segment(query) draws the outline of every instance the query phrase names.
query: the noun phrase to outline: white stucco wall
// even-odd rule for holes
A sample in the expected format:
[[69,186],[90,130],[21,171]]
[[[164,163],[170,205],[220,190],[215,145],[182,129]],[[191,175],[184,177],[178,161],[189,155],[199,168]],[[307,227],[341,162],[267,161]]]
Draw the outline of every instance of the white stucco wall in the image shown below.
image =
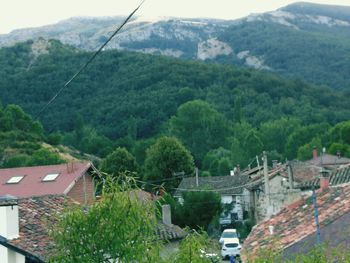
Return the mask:
[[19,234],[19,221],[18,208],[17,204],[12,206],[1,206],[0,209],[0,235],[8,239],[10,239],[17,238]]
[[25,263],[25,256],[5,247],[1,245],[0,246],[0,262],[3,263]]

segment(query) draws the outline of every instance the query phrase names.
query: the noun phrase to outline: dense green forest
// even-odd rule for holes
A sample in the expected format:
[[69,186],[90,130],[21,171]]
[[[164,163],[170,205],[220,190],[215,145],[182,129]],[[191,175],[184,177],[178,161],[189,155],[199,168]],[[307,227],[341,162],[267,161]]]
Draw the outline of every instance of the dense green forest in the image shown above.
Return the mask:
[[39,122],[35,121],[19,107],[15,105],[9,105],[4,108],[0,105],[0,167],[7,168],[7,167],[30,166],[37,165],[56,164],[64,162],[57,153],[43,146],[44,138],[43,127]]
[[[52,144],[62,143],[99,156],[119,159],[118,154],[126,155],[137,172],[148,174],[146,162],[162,155],[156,152],[166,149],[180,149],[184,146],[194,158],[195,164],[203,170],[203,175],[226,175],[235,164],[246,165],[263,150],[269,151],[270,159],[286,160],[295,158],[308,159],[313,147],[327,147],[328,151],[334,153],[339,150],[345,155],[350,155],[349,125],[350,107],[349,99],[344,93],[324,87],[313,86],[299,80],[284,79],[274,74],[236,67],[178,60],[164,57],[116,51],[104,51],[95,62],[66,89],[39,117],[45,128],[45,139]],[[31,41],[9,48],[0,48],[0,85],[1,99],[4,104],[14,103],[20,105],[28,113],[35,116],[43,106],[92,54],[80,51],[51,40],[47,53],[34,58],[31,49]],[[164,136],[175,137],[178,142],[171,142],[175,147],[156,147]]]
[[[219,39],[230,44],[236,53],[243,51],[249,51],[251,55],[261,58],[267,66],[271,67],[273,71],[285,76],[290,77],[298,76],[309,82],[321,85],[327,85],[336,89],[350,90],[350,81],[348,77],[348,70],[350,63],[350,40],[348,37],[350,33],[349,27],[329,27],[312,23],[308,23],[295,19],[290,21],[297,29],[293,27],[267,21],[242,22],[239,26],[231,26],[224,32],[220,34]],[[227,62],[232,58],[222,58]],[[243,64],[244,60],[239,62]]]

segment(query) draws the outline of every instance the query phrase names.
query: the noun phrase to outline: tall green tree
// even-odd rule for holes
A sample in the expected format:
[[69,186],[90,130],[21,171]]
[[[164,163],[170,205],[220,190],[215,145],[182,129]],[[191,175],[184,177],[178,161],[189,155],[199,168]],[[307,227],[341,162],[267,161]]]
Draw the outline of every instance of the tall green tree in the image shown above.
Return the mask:
[[173,191],[178,185],[182,178],[174,178],[174,175],[182,172],[187,175],[193,173],[194,169],[194,163],[193,158],[189,151],[175,138],[171,137],[160,137],[156,142],[156,143],[149,148],[146,153],[145,166],[145,180],[154,180],[158,181],[157,184],[164,182],[165,188],[168,190]]
[[127,171],[132,172],[138,172],[139,168],[139,167],[133,155],[125,148],[118,147],[118,148],[106,157],[102,162],[100,168],[103,172],[116,176]]
[[221,202],[221,197],[219,193],[208,191],[203,191],[201,192],[187,192],[183,193],[183,203],[181,208],[182,222],[183,223],[179,225],[191,227],[189,228],[193,229],[202,229],[207,230],[210,223],[221,214],[223,208]]
[[179,107],[175,116],[171,118],[170,123],[171,134],[180,139],[184,144],[193,154],[197,162],[200,164],[200,162],[208,151],[225,145],[226,139],[229,132],[228,130],[227,119],[206,102],[199,100],[191,101],[184,104]]

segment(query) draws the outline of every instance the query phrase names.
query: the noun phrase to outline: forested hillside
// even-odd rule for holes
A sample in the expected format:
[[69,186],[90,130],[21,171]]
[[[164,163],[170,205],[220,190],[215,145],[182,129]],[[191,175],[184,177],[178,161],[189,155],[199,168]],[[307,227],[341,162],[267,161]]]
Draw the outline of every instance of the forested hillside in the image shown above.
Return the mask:
[[[135,19],[105,48],[110,49],[126,49],[145,53],[158,54],[186,59],[203,60],[209,62],[240,65],[268,71],[292,78],[299,78],[311,83],[329,86],[335,89],[350,90],[350,81],[348,77],[348,68],[350,68],[350,18],[350,8],[345,6],[325,5],[306,3],[295,3],[274,11],[258,14],[253,14],[237,20],[162,18],[146,20],[141,17]],[[7,35],[0,35],[0,46],[6,46],[30,39],[53,38],[81,49],[88,50],[96,50],[109,37],[111,33],[122,21],[122,17],[75,17],[55,24],[37,28],[23,29],[16,30]]]
[[[287,158],[303,157],[298,147],[329,146],[335,142],[339,144],[336,148],[342,147],[343,153],[348,152],[348,142],[343,135],[331,136],[333,125],[349,119],[350,113],[349,98],[343,93],[324,87],[313,86],[299,80],[287,80],[270,73],[230,66],[185,61],[164,57],[117,51],[105,51],[96,59],[94,63],[67,88],[39,117],[51,138],[62,137],[65,144],[71,145],[85,152],[105,156],[118,146],[127,147],[135,156],[141,166],[146,157],[146,150],[161,135],[176,136],[190,151],[199,165],[210,165],[214,156],[222,160],[224,169],[238,163],[247,164],[248,160],[265,149],[271,151],[271,158]],[[13,103],[20,105],[29,113],[35,116],[44,105],[55,93],[91,55],[54,41],[36,43],[29,41],[10,48],[1,48],[0,53],[0,85],[1,99],[4,104]],[[217,159],[211,167],[218,166]]]

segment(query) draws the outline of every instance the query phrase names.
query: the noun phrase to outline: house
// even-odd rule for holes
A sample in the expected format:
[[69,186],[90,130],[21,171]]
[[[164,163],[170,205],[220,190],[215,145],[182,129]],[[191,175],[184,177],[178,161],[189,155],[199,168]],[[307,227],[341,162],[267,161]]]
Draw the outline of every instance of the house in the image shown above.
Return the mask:
[[93,177],[95,175],[99,175],[99,173],[91,162],[76,162],[75,163],[41,166],[0,169],[0,195],[11,195],[20,198],[24,198],[49,195],[64,195],[68,196],[74,200],[83,204],[92,203],[95,197],[95,189]]
[[342,156],[341,157],[340,153],[337,155],[332,155],[324,153],[318,154],[317,149],[313,149],[313,158],[305,162],[309,165],[317,166],[318,167],[322,167],[330,170],[338,168],[343,165],[345,165],[350,164],[350,159]]
[[[57,217],[55,215],[61,214],[67,206],[81,205],[65,195],[49,195],[45,196],[33,197],[18,199],[11,196],[0,196],[0,263],[41,263],[48,262],[55,252],[55,243],[48,233],[50,227],[54,224]],[[159,222],[157,226],[156,233],[159,239],[165,241],[169,244],[176,243],[187,235],[185,231],[179,227],[171,223],[170,207],[168,213],[164,214],[164,218],[163,222]]]
[[[267,220],[261,222],[255,226],[243,245],[243,249],[242,254],[244,258],[256,256],[261,250],[267,250],[280,251],[282,256],[282,260],[290,259],[294,260],[296,256],[309,251],[316,243],[316,231],[314,214],[315,210],[311,196],[306,198],[302,198],[284,208],[278,213]],[[331,247],[342,246],[347,249],[350,244],[350,186],[336,187],[329,187],[325,177],[323,187],[317,191],[318,217],[320,225],[320,240]]]
[[268,187],[265,186],[265,179],[263,170],[258,169],[257,172],[249,175],[250,181],[245,188],[249,194],[252,215],[257,222],[263,220],[280,211],[284,206],[289,204],[301,197],[301,191],[294,186],[296,182],[293,177],[289,164],[287,165],[276,164],[275,167],[267,172],[268,177]]
[[49,195],[47,196],[33,197],[21,199],[9,196],[2,197],[0,200],[0,254],[1,262],[8,263],[40,263],[48,261],[54,249],[54,243],[48,234],[48,222],[53,223],[55,219],[54,215],[63,211],[67,202],[73,204],[74,201],[62,195]]
[[249,182],[249,177],[243,174],[238,175],[230,176],[225,176],[193,177],[183,178],[181,182],[174,195],[180,202],[183,202],[182,194],[187,191],[192,191],[198,189],[213,190],[221,195],[221,202],[226,205],[231,205],[232,208],[228,211],[224,211],[224,212],[220,217],[220,225],[226,225],[230,224],[234,221],[242,221],[244,211],[249,211],[249,204],[244,196],[245,196],[244,189],[244,185]]
[[[343,186],[349,184],[350,184],[350,164],[339,167],[333,171],[321,170],[320,173],[325,173],[327,174],[325,175],[329,177],[329,184],[332,186]],[[321,187],[321,178],[319,177],[313,177],[312,179],[303,181],[298,187],[303,190],[317,189]]]

